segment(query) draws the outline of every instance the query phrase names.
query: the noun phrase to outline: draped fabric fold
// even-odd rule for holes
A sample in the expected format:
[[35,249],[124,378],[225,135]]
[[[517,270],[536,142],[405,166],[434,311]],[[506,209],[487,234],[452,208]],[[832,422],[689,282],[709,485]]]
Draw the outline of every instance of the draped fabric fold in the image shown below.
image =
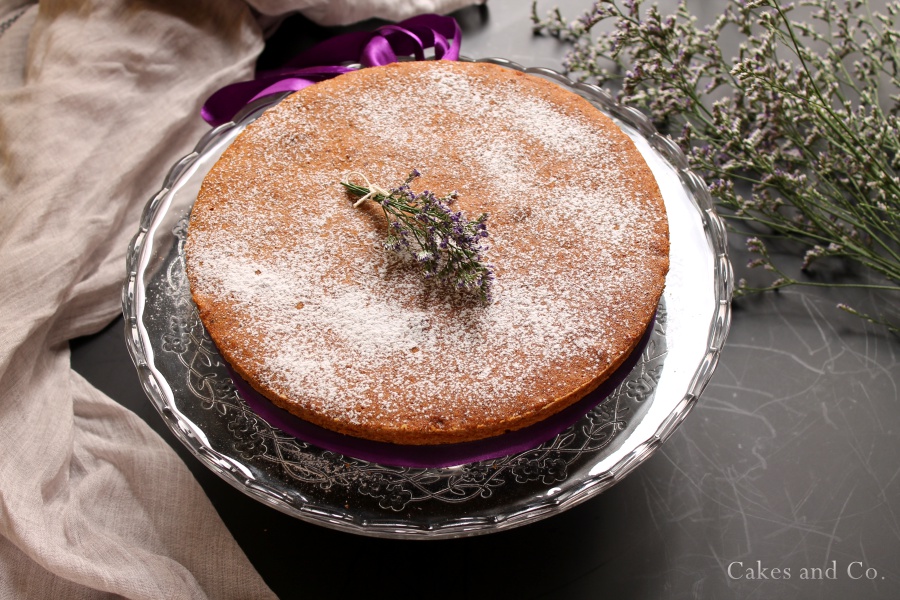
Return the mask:
[[68,339],[98,330],[118,313],[125,252],[143,205],[175,157],[187,152],[207,127],[195,117],[199,98],[222,83],[249,74],[263,42],[248,7],[235,1],[121,3],[113,0],[56,0],[29,7],[9,23],[0,37],[0,279],[0,428],[0,598],[89,598],[110,594],[131,598],[272,598],[272,594],[250,564],[181,460],[144,422],[86,382],[70,368]]

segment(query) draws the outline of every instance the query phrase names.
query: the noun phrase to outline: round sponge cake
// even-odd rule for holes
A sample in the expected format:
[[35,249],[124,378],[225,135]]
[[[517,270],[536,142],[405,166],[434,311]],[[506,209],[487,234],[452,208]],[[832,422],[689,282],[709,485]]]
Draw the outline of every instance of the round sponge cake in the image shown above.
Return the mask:
[[[200,317],[224,357],[239,374],[273,403],[321,427],[367,439],[402,444],[441,444],[477,440],[531,425],[565,408],[596,388],[626,359],[652,320],[668,271],[668,227],[662,198],[652,173],[630,139],[615,124],[584,99],[548,81],[489,64],[431,61],[399,63],[345,74],[297,92],[263,114],[238,136],[206,177],[191,216],[186,253],[188,277]],[[415,167],[423,174],[412,185],[440,196],[458,191],[454,208],[473,218],[488,212],[488,259],[495,272],[491,303],[423,277],[415,261],[383,248],[388,223],[377,204],[359,206],[339,183],[354,170],[385,189],[401,184]]]

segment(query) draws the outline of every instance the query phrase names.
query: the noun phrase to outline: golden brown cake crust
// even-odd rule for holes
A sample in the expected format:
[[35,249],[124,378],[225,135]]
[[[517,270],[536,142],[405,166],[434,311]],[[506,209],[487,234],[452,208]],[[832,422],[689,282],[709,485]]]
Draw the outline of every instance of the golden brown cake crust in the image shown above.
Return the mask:
[[[652,319],[668,271],[668,228],[663,202],[652,173],[627,135],[585,100],[547,81],[492,65],[440,61],[401,63],[346,74],[299,91],[265,113],[237,138],[206,177],[192,213],[186,252],[188,278],[201,319],[226,360],[257,390],[283,408],[322,427],[367,439],[405,444],[437,444],[476,440],[531,425],[569,406],[602,383],[628,356]],[[387,188],[397,186],[414,167],[423,172],[414,189],[460,193],[456,205],[471,218],[489,212],[488,259],[495,269],[494,301],[487,305],[424,280],[413,264],[382,248],[387,223],[378,206],[356,207],[339,182],[352,170]]]

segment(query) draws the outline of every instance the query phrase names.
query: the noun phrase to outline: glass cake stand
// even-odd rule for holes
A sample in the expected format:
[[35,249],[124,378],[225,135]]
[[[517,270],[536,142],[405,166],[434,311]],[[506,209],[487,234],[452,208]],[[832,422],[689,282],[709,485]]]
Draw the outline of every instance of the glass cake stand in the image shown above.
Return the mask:
[[733,284],[724,229],[702,180],[689,170],[684,155],[672,141],[658,134],[644,114],[616,103],[607,92],[595,86],[575,82],[546,68],[526,68],[501,58],[482,60],[539,76],[581,95],[613,119],[634,141],[652,169],[664,197],[670,228],[670,271],[651,334],[634,367],[609,396],[568,429],[538,447],[495,459],[440,468],[413,468],[374,463],[318,447],[283,432],[253,412],[237,392],[226,366],[199,320],[185,277],[183,251],[189,214],[203,178],[226,147],[254,119],[285,96],[269,97],[249,106],[235,121],[212,130],[170,170],[159,192],[149,201],[128,253],[128,276],[123,295],[127,344],[144,389],[172,432],[200,461],[240,491],[287,514],[328,527],[359,534],[392,538],[439,538],[468,536],[512,528],[559,513],[609,488],[649,457],[673,432],[689,412],[712,375],[729,327]]

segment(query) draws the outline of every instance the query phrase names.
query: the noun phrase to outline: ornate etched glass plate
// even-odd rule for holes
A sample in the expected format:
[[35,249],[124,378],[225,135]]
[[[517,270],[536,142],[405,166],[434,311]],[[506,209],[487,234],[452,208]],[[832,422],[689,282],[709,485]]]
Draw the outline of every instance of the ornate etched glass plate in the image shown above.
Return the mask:
[[527,69],[503,59],[484,60],[540,76],[578,93],[614,119],[634,141],[653,170],[664,197],[670,223],[671,265],[653,331],[636,365],[613,393],[572,427],[538,447],[501,458],[443,468],[411,468],[371,463],[314,446],[280,431],[255,414],[237,394],[225,366],[199,320],[184,274],[183,249],[188,217],[203,178],[224,149],[245,126],[282,97],[263,99],[226,124],[206,134],[193,152],[176,163],[148,205],[128,254],[128,277],[123,296],[128,345],[145,391],[177,438],[213,471],[244,493],[295,517],[333,528],[367,535],[398,538],[467,536],[510,528],[558,513],[584,501],[616,483],[653,453],[684,419],[712,375],[729,326],[733,275],[726,254],[725,233],[702,180],[688,170],[684,154],[667,138],[660,136],[641,113],[618,105],[603,89],[575,82],[549,69]]

